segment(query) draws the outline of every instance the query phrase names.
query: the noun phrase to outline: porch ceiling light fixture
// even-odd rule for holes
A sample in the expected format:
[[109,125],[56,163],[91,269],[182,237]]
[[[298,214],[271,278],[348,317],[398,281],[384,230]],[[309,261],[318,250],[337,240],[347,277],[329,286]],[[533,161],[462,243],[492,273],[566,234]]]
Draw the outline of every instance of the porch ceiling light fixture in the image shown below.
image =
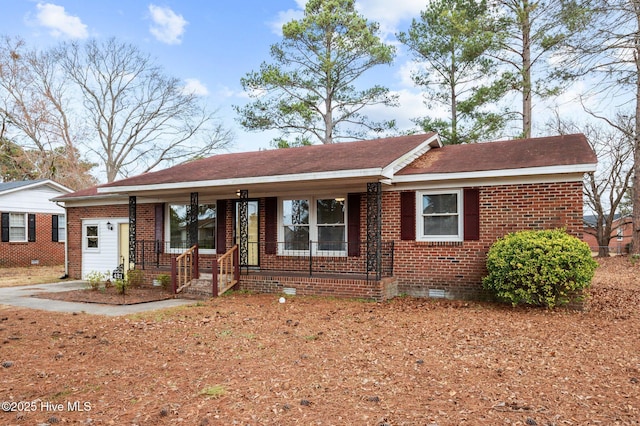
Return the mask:
[[113,224],[109,223],[111,222],[109,220],[106,224],[108,230],[111,230],[109,231],[113,230]]

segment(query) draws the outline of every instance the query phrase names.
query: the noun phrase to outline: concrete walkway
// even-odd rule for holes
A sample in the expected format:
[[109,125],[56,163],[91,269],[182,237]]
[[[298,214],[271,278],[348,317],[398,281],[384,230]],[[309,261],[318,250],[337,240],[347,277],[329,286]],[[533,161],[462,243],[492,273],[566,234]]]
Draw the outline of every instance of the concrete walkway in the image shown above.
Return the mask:
[[59,292],[86,288],[86,283],[82,281],[70,281],[57,283],[0,288],[0,305],[6,305],[50,311],[74,313],[72,312],[112,316],[118,316],[150,311],[184,305],[193,304],[194,300],[174,299],[130,305],[110,305],[91,303],[68,302],[32,297],[32,295],[47,292]]

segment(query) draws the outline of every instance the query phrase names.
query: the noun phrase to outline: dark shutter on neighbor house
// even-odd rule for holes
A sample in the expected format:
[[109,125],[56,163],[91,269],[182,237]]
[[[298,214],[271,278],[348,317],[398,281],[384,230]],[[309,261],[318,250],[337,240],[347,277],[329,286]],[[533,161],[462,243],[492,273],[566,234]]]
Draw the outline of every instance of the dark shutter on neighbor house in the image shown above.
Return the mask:
[[36,240],[36,218],[35,214],[28,214],[28,241],[31,242],[35,242]]
[[52,242],[58,242],[59,240],[59,216],[57,215],[52,215]]
[[1,216],[1,241],[4,242],[9,242],[9,213],[2,213]]
[[277,209],[278,201],[277,197],[270,197],[265,199],[265,240],[266,244],[265,251],[266,254],[277,254]]
[[413,192],[401,192],[400,194],[401,240],[416,240],[416,194]]
[[350,193],[347,198],[348,222],[347,240],[348,246],[348,256],[355,257],[360,256],[360,204],[361,196],[357,193]]
[[155,205],[155,220],[154,233],[154,237],[156,241],[161,243],[164,239],[164,220],[165,204],[160,203]]
[[216,208],[216,253],[221,254],[226,253],[226,232],[227,204],[227,200],[218,200]]
[[480,205],[479,188],[465,188],[463,192],[464,212],[464,240],[467,241],[480,239]]

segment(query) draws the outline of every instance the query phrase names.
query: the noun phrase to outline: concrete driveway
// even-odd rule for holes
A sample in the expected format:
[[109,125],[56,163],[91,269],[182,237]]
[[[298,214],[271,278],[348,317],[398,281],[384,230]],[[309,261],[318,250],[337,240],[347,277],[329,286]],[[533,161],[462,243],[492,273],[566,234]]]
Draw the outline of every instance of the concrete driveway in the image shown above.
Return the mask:
[[85,288],[87,283],[80,281],[70,281],[57,283],[0,288],[0,305],[5,305],[58,312],[72,312],[112,316],[118,316],[150,311],[184,305],[193,304],[194,300],[176,299],[171,299],[160,301],[143,303],[132,305],[109,305],[89,303],[68,302],[32,297],[32,295],[48,292],[59,292]]

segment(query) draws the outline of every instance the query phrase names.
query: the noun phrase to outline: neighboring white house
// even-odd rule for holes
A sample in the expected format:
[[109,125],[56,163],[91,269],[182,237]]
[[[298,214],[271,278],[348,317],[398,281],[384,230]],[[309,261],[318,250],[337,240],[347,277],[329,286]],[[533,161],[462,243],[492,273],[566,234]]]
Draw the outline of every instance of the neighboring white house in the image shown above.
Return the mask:
[[72,190],[49,179],[11,182],[0,182],[0,209],[1,227],[0,250],[0,267],[26,266],[33,265],[63,265],[65,261],[66,221],[65,208],[50,200],[72,192]]

